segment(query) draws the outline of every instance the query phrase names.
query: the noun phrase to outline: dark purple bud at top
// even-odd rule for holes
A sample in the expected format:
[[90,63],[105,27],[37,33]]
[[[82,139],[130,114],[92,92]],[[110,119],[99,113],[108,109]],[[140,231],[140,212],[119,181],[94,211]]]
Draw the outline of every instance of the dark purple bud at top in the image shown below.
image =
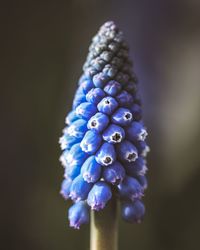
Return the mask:
[[129,75],[126,74],[121,72],[118,72],[115,78],[120,84],[124,86],[127,82],[129,79]]
[[103,176],[103,177],[105,181],[114,185],[117,185],[122,182],[125,176],[125,171],[123,166],[117,161],[116,160],[113,164],[107,167],[104,167]]
[[67,128],[67,131],[66,131],[69,136],[73,136],[77,138],[82,138],[87,130],[87,121],[83,119],[79,119],[75,121]]
[[105,96],[105,92],[100,88],[93,88],[87,93],[86,98],[86,100],[91,103],[98,104]]
[[86,101],[85,94],[83,91],[82,87],[79,87],[76,92],[74,98],[72,108],[73,106],[73,110],[74,109],[83,102],[84,102]]
[[71,206],[68,211],[68,218],[70,223],[70,227],[73,227],[75,229],[79,229],[82,224],[87,224],[89,221],[89,213],[87,204],[83,201],[79,201]]
[[88,126],[87,124],[88,129],[93,129],[99,132],[103,131],[107,126],[109,124],[109,120],[108,116],[102,113],[99,112],[97,113],[93,116],[92,116],[88,122]]
[[120,45],[116,42],[112,41],[114,42],[111,42],[108,46],[108,47],[111,51],[116,52],[119,48]]
[[60,193],[65,200],[67,200],[69,197],[70,192],[70,188],[72,181],[71,179],[65,179],[62,181]]
[[112,124],[108,126],[108,128],[104,131],[102,135],[104,140],[108,142],[113,144],[118,143],[119,143],[124,139],[125,135],[124,129],[117,125],[113,124]]
[[93,59],[92,59],[91,63],[92,67],[94,67],[97,71],[101,71],[105,65],[107,63],[102,59],[100,58],[102,57],[97,57]]
[[65,123],[69,125],[76,120],[79,119],[79,116],[77,116],[75,110],[74,110],[70,112],[69,112],[67,116],[66,115]]
[[105,142],[100,148],[97,152],[96,155],[96,161],[100,164],[104,166],[107,166],[112,164],[116,159],[116,155],[114,146],[112,144]]
[[101,181],[96,183],[91,190],[88,195],[87,202],[90,207],[94,210],[98,211],[104,208],[107,202],[111,199],[112,195],[111,189],[110,189],[109,185],[104,182]]
[[104,74],[104,73],[101,72],[99,73],[95,75],[94,74],[93,80],[93,84],[94,82],[95,87],[99,88],[103,88],[105,85],[107,81],[108,83],[109,77]]
[[132,123],[133,117],[133,116],[129,109],[125,108],[120,108],[116,110],[112,116],[111,121],[112,119],[112,122],[119,125],[124,126],[130,125],[131,121]]
[[137,159],[138,155],[138,153],[136,147],[130,142],[126,140],[123,141],[119,144],[116,145],[117,151],[119,157],[122,161],[131,162],[135,161]]
[[97,150],[101,144],[102,138],[100,134],[95,130],[91,130],[87,131],[80,144],[81,149],[85,152],[89,154],[94,154]]
[[116,108],[117,108],[118,104],[114,98],[112,97],[108,97],[110,96],[103,98],[99,104],[98,103],[97,107],[99,111],[100,112],[110,115],[113,113]]
[[100,56],[104,61],[109,62],[111,59],[113,55],[113,53],[108,51],[103,51],[100,55]]
[[118,94],[121,89],[121,87],[120,83],[117,82],[113,80],[110,81],[105,85],[104,90],[106,94],[107,92],[107,95],[114,96]]
[[136,84],[133,82],[127,82],[129,83],[125,84],[124,88],[128,93],[135,94],[135,93],[137,89],[136,88]]
[[117,102],[118,100],[119,105],[125,107],[129,107],[131,106],[133,102],[133,98],[128,92],[124,91],[123,91],[118,95],[116,97]]
[[[117,66],[115,67],[120,68],[121,67],[123,63],[123,59],[116,56],[114,57],[113,58],[111,62],[111,64]],[[117,78],[116,76],[115,78]]]
[[126,166],[127,174],[134,177],[140,175],[145,175],[146,171],[147,171],[146,160],[142,157],[138,157],[135,162],[130,163],[126,164]]
[[137,198],[141,198],[143,195],[143,191],[144,191],[142,187],[139,182],[135,178],[127,176],[126,176],[123,181],[123,182],[118,185],[118,187],[119,193],[121,198],[127,198],[133,201],[134,200]]
[[145,208],[143,204],[140,200],[136,200],[133,202],[124,202],[122,205],[121,211],[122,215],[122,218],[128,222],[133,223],[140,223],[142,220],[144,216],[145,212]]
[[83,90],[85,95],[88,91],[90,91],[94,86],[94,85],[91,79],[87,79],[83,81],[80,85],[80,86]]
[[140,121],[142,118],[142,111],[141,106],[137,105],[139,104],[134,104],[130,109],[133,114],[133,117],[135,121]]
[[142,123],[138,122],[132,122],[130,126],[128,127],[126,131],[127,133],[128,138],[132,141],[138,141],[136,140],[143,141],[146,139],[146,138],[148,134],[147,133],[147,132]]
[[81,168],[81,173],[83,177],[84,180],[88,182],[92,182],[93,183],[99,180],[100,178],[102,166],[96,162],[95,157],[96,156],[90,156],[84,163]]
[[80,116],[85,119],[89,119],[92,116],[97,112],[96,106],[91,103],[87,102],[84,102],[80,104],[76,109],[76,114]]
[[93,185],[92,183],[89,183],[85,181],[81,175],[78,175],[73,181],[71,185],[70,192],[70,197],[73,201],[77,201],[84,200],[87,198],[88,194],[91,189]]
[[117,67],[116,67],[113,65],[107,64],[103,69],[103,73],[109,77],[110,78],[112,78],[116,75],[117,71]]

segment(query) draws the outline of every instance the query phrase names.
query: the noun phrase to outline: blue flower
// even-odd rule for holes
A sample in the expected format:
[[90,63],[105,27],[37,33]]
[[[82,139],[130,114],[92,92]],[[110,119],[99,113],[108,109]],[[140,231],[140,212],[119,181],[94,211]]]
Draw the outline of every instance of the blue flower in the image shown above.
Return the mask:
[[129,127],[127,129],[127,134],[128,138],[132,141],[144,141],[146,139],[147,135],[148,135],[146,130],[141,122],[137,122],[133,121]]
[[129,123],[131,123],[133,119],[133,115],[131,111],[129,109],[125,108],[120,108],[118,109],[117,109],[115,113],[112,115],[111,119],[113,123],[118,124],[122,126],[126,126],[131,124]]
[[116,96],[116,94],[118,94],[121,89],[122,88],[120,83],[116,81],[112,80],[108,82],[104,88],[105,93],[108,95],[112,96]]
[[125,133],[124,129],[117,125],[113,124],[112,124],[106,129],[105,130],[102,134],[104,140],[108,142],[113,144],[120,143],[125,137]]
[[86,199],[88,194],[92,187],[92,183],[89,183],[85,181],[81,175],[78,175],[73,181],[70,188],[70,198],[74,201],[84,200]]
[[128,222],[133,223],[140,223],[142,220],[144,216],[145,212],[145,208],[143,204],[140,200],[136,200],[133,202],[126,202],[122,203],[121,214],[122,212],[122,218]]
[[125,176],[125,170],[121,163],[117,161],[116,160],[113,164],[108,167],[105,167],[103,173],[103,177],[105,181],[114,185],[117,185],[122,182]]
[[79,119],[79,116],[77,116],[75,110],[71,110],[73,111],[70,111],[66,117],[65,122],[65,123],[69,125],[76,120]]
[[88,130],[82,140],[80,144],[81,149],[85,152],[89,154],[94,154],[97,150],[101,144],[102,138],[100,134],[94,130]]
[[121,161],[130,162],[132,162],[136,160],[138,156],[138,152],[136,147],[130,142],[127,140],[122,141],[119,145],[118,143],[116,147],[117,148],[117,152]]
[[89,128],[87,129],[93,129],[99,132],[101,132],[106,128],[109,123],[109,119],[108,116],[102,113],[99,112],[97,113],[89,119],[87,127]]
[[70,189],[72,181],[71,179],[65,179],[62,181],[60,193],[63,197],[63,198],[67,200],[69,197],[70,193]]
[[117,107],[118,105],[117,101],[112,97],[108,96],[104,98],[101,100],[102,101],[98,103],[97,107],[99,112],[106,113],[104,114],[111,115]]
[[132,177],[126,176],[123,181],[123,182],[118,185],[118,187],[119,193],[122,198],[126,198],[132,200],[130,201],[134,201],[137,198],[141,198],[143,195],[143,191],[144,191],[142,187],[138,181],[137,180],[137,179]]
[[135,162],[130,163],[126,164],[126,168],[128,175],[135,177],[136,176],[141,175],[141,176],[145,175],[147,170],[146,161],[143,157],[139,156],[141,157],[138,157],[135,161]]
[[79,229],[82,224],[87,224],[89,221],[89,213],[87,204],[83,201],[80,201],[72,205],[69,209],[68,214],[68,218],[70,222],[70,226],[76,229]]
[[116,154],[114,146],[111,144],[106,142],[105,141],[97,152],[96,155],[96,161],[100,164],[104,166],[107,166],[112,164],[116,159]]
[[105,96],[105,92],[100,88],[92,88],[86,95],[86,100],[91,103],[98,104]]
[[69,210],[69,219],[71,227],[78,228],[83,224],[89,222],[89,209],[100,210],[104,208],[112,196],[116,196],[122,204],[122,216],[126,221],[133,222],[138,222],[142,220],[145,211],[144,206],[141,200],[147,185],[146,170],[147,172],[146,159],[149,148],[146,142],[147,131],[142,120],[142,113],[141,102],[138,92],[138,86],[136,77],[132,69],[132,63],[128,54],[128,47],[124,39],[123,34],[113,22],[106,22],[100,29],[96,36],[93,38],[86,61],[83,66],[83,73],[78,82],[78,87],[74,97],[72,109],[66,117],[65,121],[66,125],[60,138],[59,141],[62,152],[60,160],[64,168],[64,180],[62,183],[60,192],[64,199],[71,199],[74,204]]
[[78,107],[77,105],[76,111],[76,114],[83,118],[83,119],[87,119],[89,118],[97,112],[97,109],[95,105],[91,103],[87,102],[85,102],[81,103]]
[[98,161],[95,160],[95,156],[90,156],[83,164],[81,168],[81,173],[85,181],[94,183],[98,181],[100,179],[101,175],[102,166],[96,162]]
[[82,138],[87,130],[87,121],[83,119],[79,119],[77,120],[72,123],[71,124],[67,129],[66,134],[68,134],[70,136],[77,138]]
[[94,210],[96,210],[98,211],[104,208],[107,202],[111,199],[112,195],[111,189],[107,183],[101,181],[96,183],[91,190],[88,195],[87,202],[90,207]]

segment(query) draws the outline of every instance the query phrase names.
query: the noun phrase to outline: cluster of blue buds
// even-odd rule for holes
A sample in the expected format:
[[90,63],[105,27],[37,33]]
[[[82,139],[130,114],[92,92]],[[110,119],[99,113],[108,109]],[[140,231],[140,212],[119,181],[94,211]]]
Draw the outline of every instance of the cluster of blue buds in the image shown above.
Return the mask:
[[132,69],[132,63],[128,56],[128,46],[124,40],[123,35],[114,22],[110,21],[105,23],[100,29],[96,36],[92,40],[87,59],[83,67],[83,74],[79,80],[78,88],[75,95],[71,112],[66,116],[66,126],[63,131],[63,134],[59,141],[63,151],[60,160],[64,168],[64,178],[61,188],[61,193],[65,200],[71,199],[73,203],[68,212],[68,217],[70,222],[70,226],[77,229],[83,224],[89,222],[89,214],[90,208],[97,211],[102,210],[113,196],[117,196],[121,203],[121,214],[124,220],[131,222],[140,222],[144,216],[145,208],[141,200],[147,185],[147,181],[145,175],[147,170],[146,159],[149,148],[145,141],[147,133],[142,120],[142,115],[141,102],[138,96],[137,85],[137,81]]

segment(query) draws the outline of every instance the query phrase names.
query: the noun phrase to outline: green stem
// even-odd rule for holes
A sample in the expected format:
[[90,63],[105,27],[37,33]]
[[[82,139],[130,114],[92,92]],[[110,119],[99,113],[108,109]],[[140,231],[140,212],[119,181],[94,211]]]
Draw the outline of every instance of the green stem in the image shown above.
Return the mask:
[[117,250],[118,248],[118,217],[117,219],[118,206],[116,198],[112,198],[112,199],[102,211],[98,212],[92,211],[91,214],[91,224],[90,243],[90,250]]

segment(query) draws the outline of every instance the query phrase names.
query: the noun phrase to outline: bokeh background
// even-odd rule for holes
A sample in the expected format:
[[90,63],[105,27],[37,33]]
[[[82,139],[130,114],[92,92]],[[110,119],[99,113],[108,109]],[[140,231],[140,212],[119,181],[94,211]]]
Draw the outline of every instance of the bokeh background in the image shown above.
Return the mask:
[[0,12],[1,38],[0,68],[1,118],[1,168],[0,181],[1,185],[0,214],[0,250],[70,250],[89,249],[89,227],[85,226],[79,232],[68,228],[67,215],[67,206],[59,194],[59,190],[63,171],[58,161],[60,150],[57,142],[64,124],[64,118],[70,108],[77,81],[81,73],[81,67],[84,62],[91,39],[101,25],[108,20],[114,20],[124,32],[131,49],[131,56],[135,63],[134,69],[139,79],[144,106],[144,119],[148,127],[151,152],[149,159],[149,187],[145,199],[147,210],[144,222],[140,225],[129,225],[120,220],[120,230],[119,249],[158,250],[200,250],[199,236],[200,232],[200,63],[200,0],[171,0],[167,1],[153,0],[122,0],[76,0],[38,1],[2,1]]

